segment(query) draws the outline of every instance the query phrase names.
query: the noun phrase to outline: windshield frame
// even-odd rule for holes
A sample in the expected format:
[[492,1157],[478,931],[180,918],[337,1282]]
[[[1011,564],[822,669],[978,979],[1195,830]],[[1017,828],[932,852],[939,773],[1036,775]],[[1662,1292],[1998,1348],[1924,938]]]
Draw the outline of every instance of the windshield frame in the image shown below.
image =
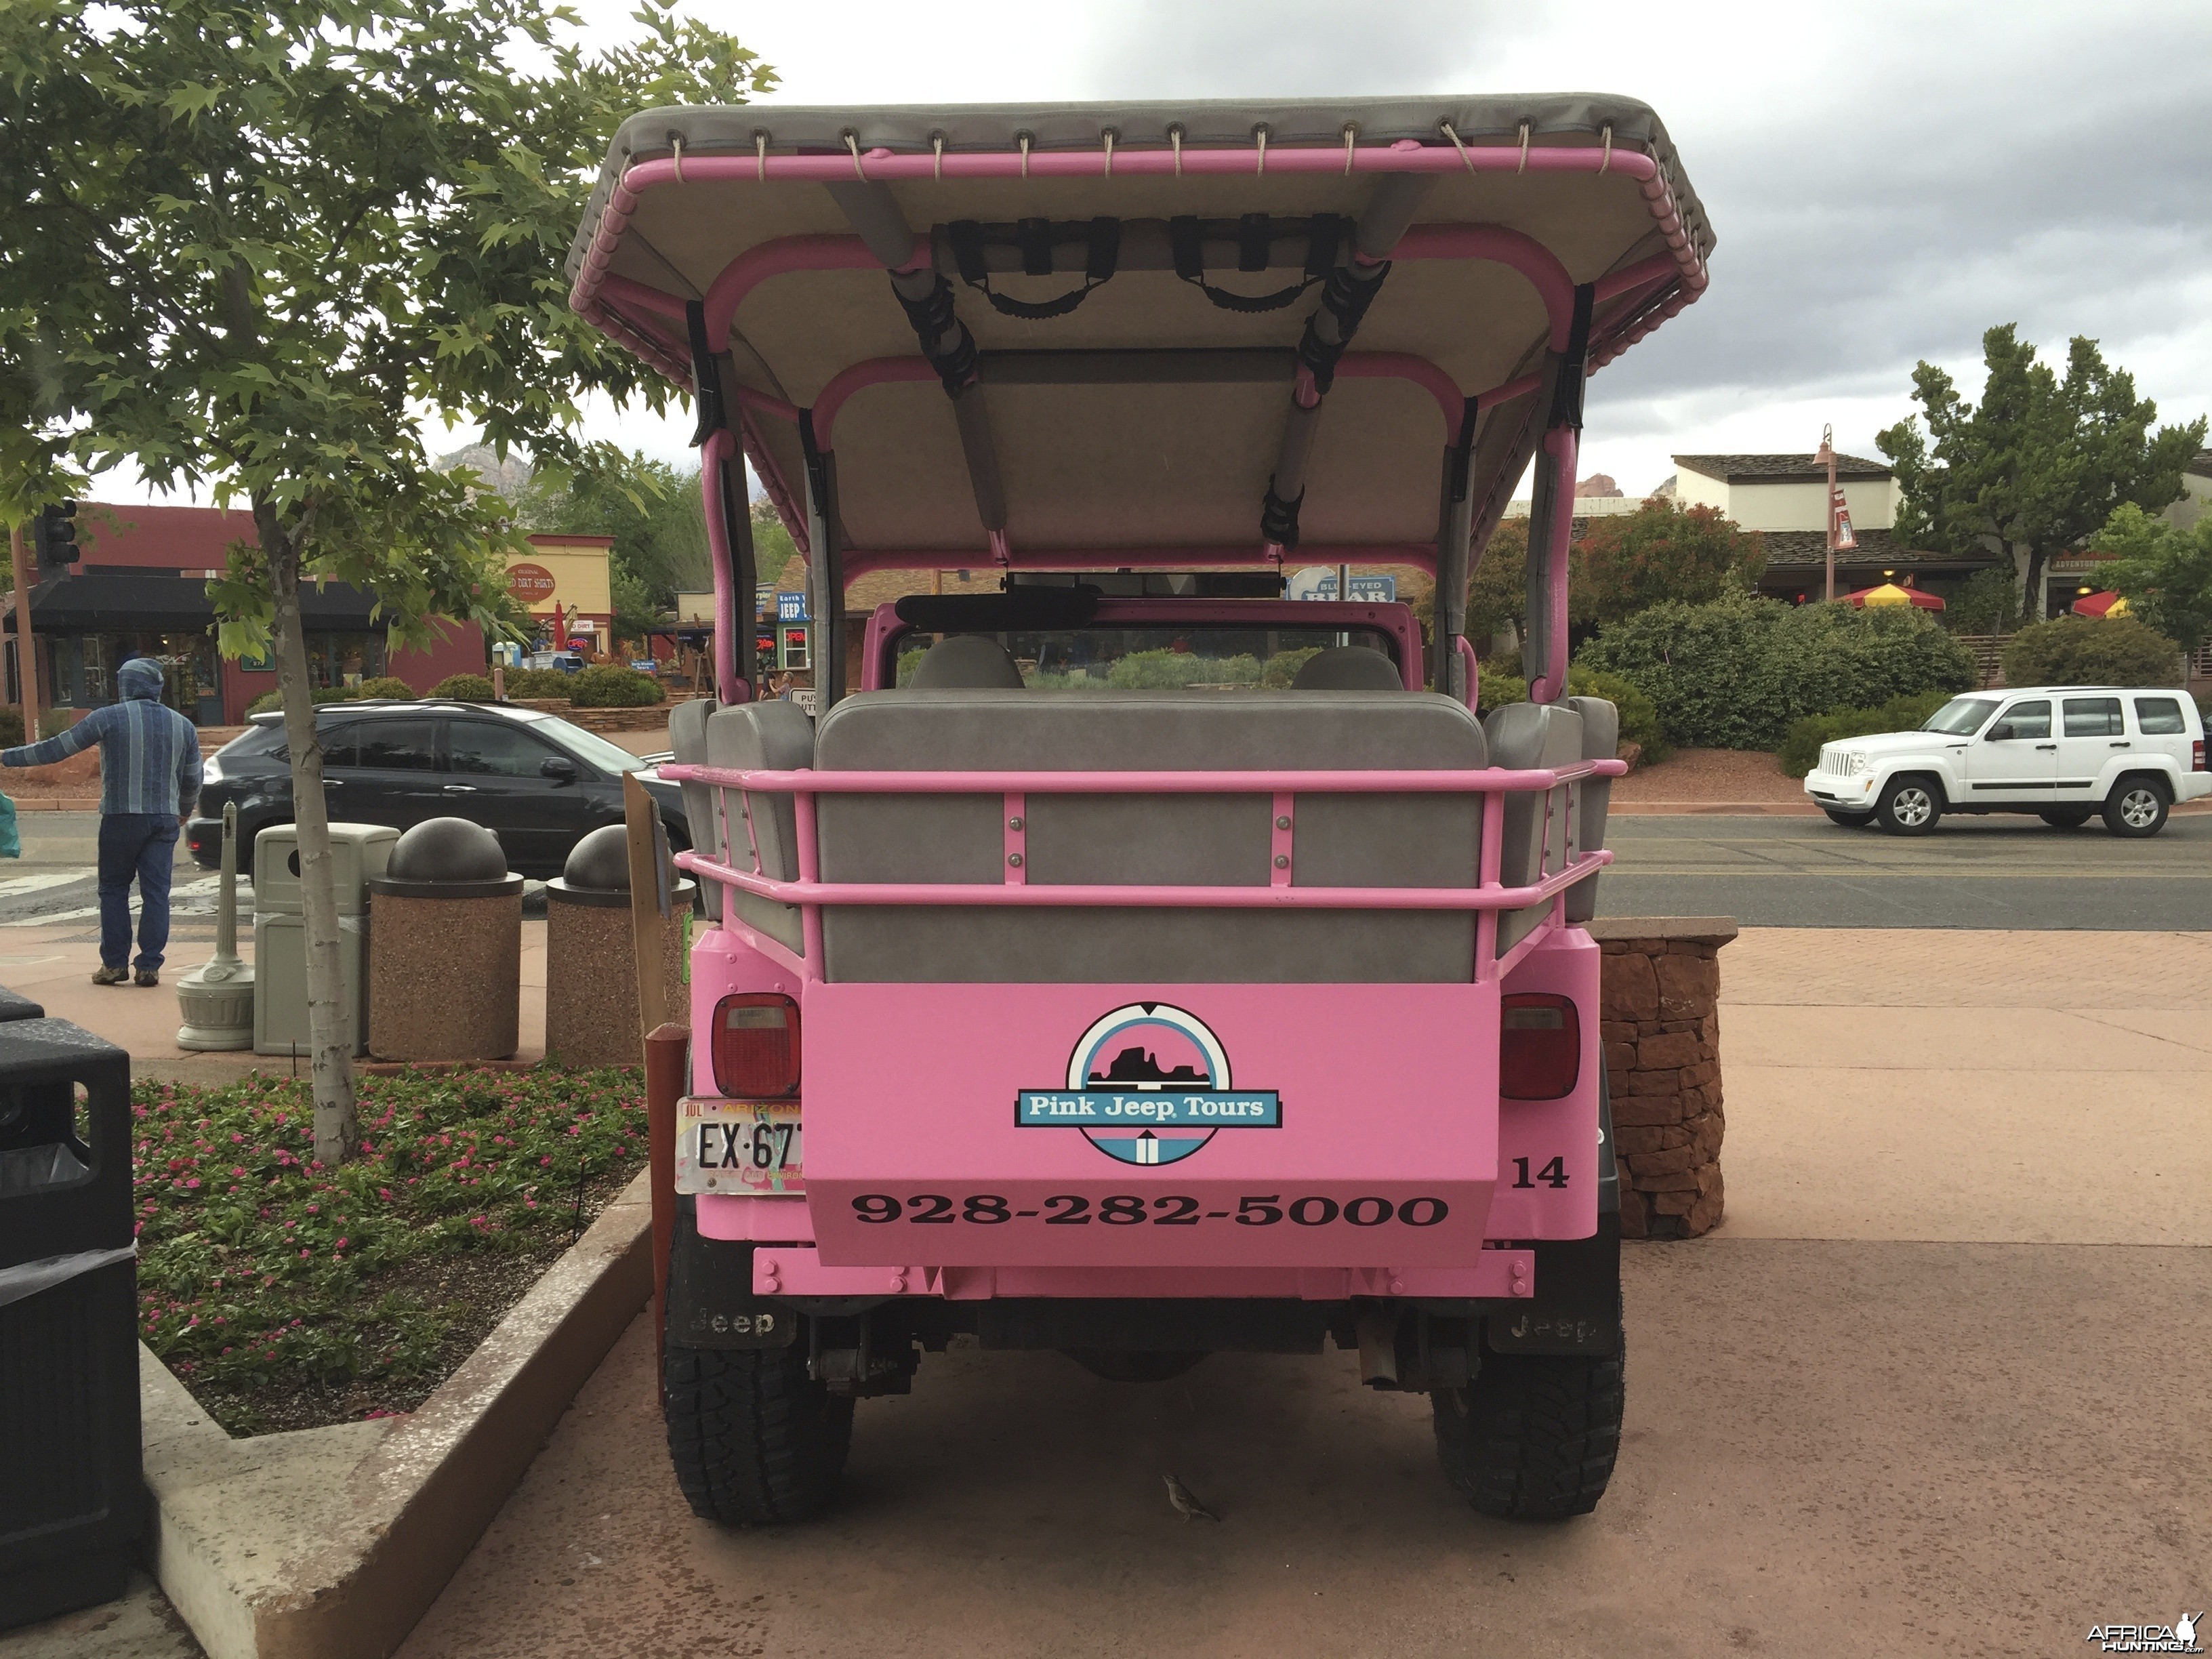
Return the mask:
[[[1267,599],[1110,597],[1100,599],[1096,613],[1084,626],[1110,629],[1238,627],[1376,631],[1384,635],[1394,663],[1409,691],[1425,689],[1425,675],[1419,623],[1409,605],[1401,602],[1376,603]],[[861,690],[894,689],[902,639],[918,631],[896,616],[894,604],[879,605],[870,617],[863,657]]]

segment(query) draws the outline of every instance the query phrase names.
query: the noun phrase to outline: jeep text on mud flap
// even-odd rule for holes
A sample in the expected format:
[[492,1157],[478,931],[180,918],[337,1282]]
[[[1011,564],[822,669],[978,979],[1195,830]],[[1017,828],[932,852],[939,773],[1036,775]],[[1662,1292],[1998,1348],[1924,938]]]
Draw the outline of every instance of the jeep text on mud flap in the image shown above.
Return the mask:
[[[753,1523],[806,1516],[834,1495],[858,1397],[907,1389],[921,1354],[967,1334],[988,1348],[1061,1348],[1109,1378],[1163,1379],[1211,1351],[1354,1351],[1370,1385],[1430,1392],[1445,1472],[1486,1513],[1548,1517],[1589,1510],[1610,1477],[1622,1410],[1617,1204],[1597,1030],[1598,951],[1589,938],[1617,738],[1611,705],[1565,696],[1567,550],[1584,378],[1698,295],[1713,239],[1657,119],[1630,100],[1569,96],[1135,107],[657,110],[622,129],[570,261],[577,309],[694,393],[716,573],[718,699],[678,708],[672,737],[711,921],[693,953],[691,1093],[681,1107],[663,1382],[669,1441],[681,1486],[700,1514]],[[754,697],[753,561],[742,452],[810,561],[820,718]],[[1477,716],[1463,600],[1468,571],[1533,458],[1528,702]],[[1406,566],[1437,577],[1434,627],[1401,604],[1284,600],[1285,564]],[[853,615],[860,578],[958,567],[997,573],[999,592],[909,595]]]

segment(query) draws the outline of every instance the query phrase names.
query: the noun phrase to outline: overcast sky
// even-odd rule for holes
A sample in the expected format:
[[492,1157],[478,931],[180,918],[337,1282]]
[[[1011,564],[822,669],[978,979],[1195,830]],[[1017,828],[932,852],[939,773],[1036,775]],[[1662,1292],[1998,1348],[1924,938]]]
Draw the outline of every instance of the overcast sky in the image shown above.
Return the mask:
[[[1633,494],[1656,487],[1678,453],[1812,451],[1829,421],[1844,450],[1874,456],[1873,434],[1908,411],[1911,368],[1922,357],[1946,365],[1976,392],[1982,331],[2007,321],[2062,361],[2069,336],[2094,337],[2172,421],[2212,410],[2212,4],[2209,1],[1813,5],[1462,0],[1054,0],[1041,4],[864,0],[752,6],[725,1],[701,9],[782,72],[779,101],[815,104],[1600,90],[1641,97],[1665,120],[1720,239],[1707,295],[1591,381],[1584,456]],[[599,415],[594,433],[678,457],[690,425]],[[580,0],[592,34],[610,42],[627,32],[630,0]]]

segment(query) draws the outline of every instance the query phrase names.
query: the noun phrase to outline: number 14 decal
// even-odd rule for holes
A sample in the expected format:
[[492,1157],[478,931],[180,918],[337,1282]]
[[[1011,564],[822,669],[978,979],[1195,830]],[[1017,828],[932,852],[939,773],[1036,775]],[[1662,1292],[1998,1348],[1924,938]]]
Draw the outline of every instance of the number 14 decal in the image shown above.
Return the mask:
[[[1563,1158],[1556,1155],[1537,1172],[1536,1180],[1554,1189],[1563,1188],[1568,1185],[1569,1177],[1564,1168]],[[1511,1160],[1517,1169],[1517,1178],[1513,1184],[1514,1189],[1530,1188],[1536,1183],[1530,1177],[1530,1158],[1516,1158]]]

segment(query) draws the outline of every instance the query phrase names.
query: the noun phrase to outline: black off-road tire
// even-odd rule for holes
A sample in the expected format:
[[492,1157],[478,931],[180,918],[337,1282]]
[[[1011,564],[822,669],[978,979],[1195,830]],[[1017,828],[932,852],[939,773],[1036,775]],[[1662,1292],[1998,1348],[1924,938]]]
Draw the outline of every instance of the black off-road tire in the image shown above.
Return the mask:
[[2069,830],[2084,827],[2094,814],[2095,809],[2084,805],[2046,809],[2037,813],[2039,817],[2047,826],[2063,830]]
[[807,1377],[804,1346],[733,1351],[690,1348],[671,1344],[664,1358],[662,1395],[669,1449],[679,1486],[696,1515],[726,1524],[757,1527],[805,1520],[823,1512],[835,1498],[849,1449],[854,1404]]
[[1940,820],[1945,805],[1941,783],[1929,775],[1902,774],[1884,782],[1878,793],[1875,816],[1881,830],[1889,834],[1907,836],[1929,833]]
[[1592,1512],[1605,1491],[1615,1465],[1624,1409],[1622,1358],[1485,1353],[1475,1380],[1465,1389],[1434,1390],[1431,1399],[1439,1462],[1450,1482],[1484,1516],[1516,1520],[1557,1520]]
[[2149,775],[2139,774],[2121,777],[2101,809],[2106,829],[2115,836],[2130,838],[2148,837],[2160,833],[2167,821],[2170,797],[2163,780]]

